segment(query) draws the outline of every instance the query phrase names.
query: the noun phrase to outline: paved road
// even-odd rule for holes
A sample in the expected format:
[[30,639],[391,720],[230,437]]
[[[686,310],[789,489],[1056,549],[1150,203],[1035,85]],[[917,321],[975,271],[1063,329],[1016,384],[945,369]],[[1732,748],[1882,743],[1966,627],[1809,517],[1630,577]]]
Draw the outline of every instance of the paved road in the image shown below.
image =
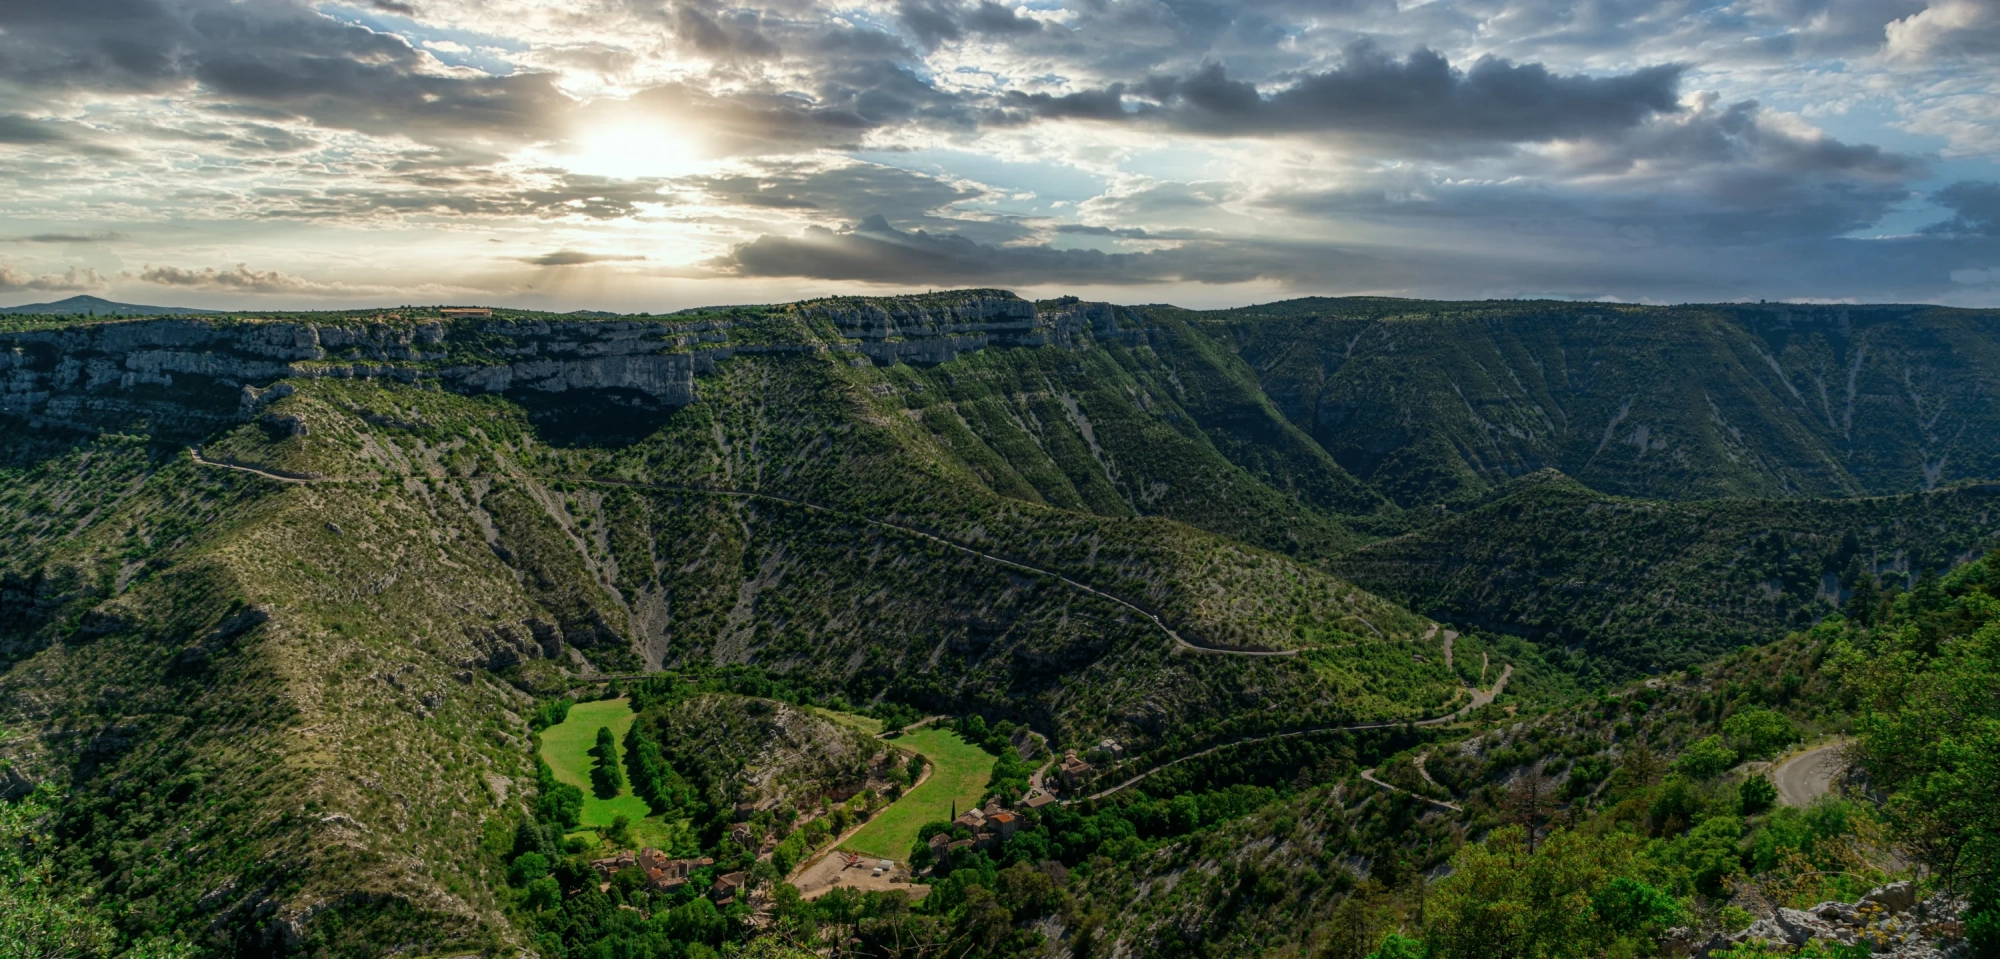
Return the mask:
[[1780,802],[1786,806],[1803,807],[1830,790],[1833,780],[1845,770],[1846,762],[1841,751],[1850,741],[1840,740],[1810,749],[1787,760],[1773,770],[1773,779],[1777,787]]
[[[592,477],[587,477],[577,481],[601,485],[776,501],[860,522],[938,544],[986,561],[1059,581],[1072,588],[1123,606],[1144,617],[1174,641],[1179,648],[1196,653],[1258,657],[1287,657],[1299,655],[1300,650],[1252,650],[1205,646],[1188,640],[1167,625],[1159,615],[1126,599],[1090,586],[1051,570],[977,550],[928,531],[875,519],[789,496],[753,491],[684,486]],[[251,473],[277,482],[292,483],[345,482],[338,478],[287,475],[238,464],[206,460],[197,449],[190,451],[196,464]]]

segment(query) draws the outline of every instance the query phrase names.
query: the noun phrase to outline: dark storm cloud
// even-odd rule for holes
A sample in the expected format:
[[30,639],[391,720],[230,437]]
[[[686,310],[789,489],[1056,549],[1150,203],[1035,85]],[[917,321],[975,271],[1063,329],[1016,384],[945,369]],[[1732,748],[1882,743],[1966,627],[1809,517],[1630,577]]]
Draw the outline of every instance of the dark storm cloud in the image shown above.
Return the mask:
[[1927,227],[1924,232],[1933,235],[1977,237],[2000,237],[2000,183],[1984,181],[1959,181],[1933,194],[1934,200],[1956,214],[1953,218]]
[[551,117],[566,101],[544,73],[507,76],[443,75],[432,69],[425,55],[400,38],[329,19],[298,0],[242,3],[202,0],[12,0],[0,6],[0,81],[53,95],[79,91],[165,93],[199,89],[212,104],[271,119],[300,118],[322,125],[384,135],[406,135],[423,142],[479,140],[514,144],[546,135]]
[[1343,63],[1336,70],[1301,75],[1266,93],[1250,81],[1230,78],[1223,64],[1209,63],[1188,75],[1061,96],[1009,93],[1006,104],[1037,116],[1149,121],[1191,133],[1214,136],[1337,133],[1413,141],[1518,143],[1580,138],[1625,130],[1656,114],[1676,112],[1682,65],[1660,65],[1610,77],[1559,75],[1540,65],[1484,58],[1465,70],[1454,69],[1443,56],[1421,47],[1400,61],[1370,43],[1349,46]]

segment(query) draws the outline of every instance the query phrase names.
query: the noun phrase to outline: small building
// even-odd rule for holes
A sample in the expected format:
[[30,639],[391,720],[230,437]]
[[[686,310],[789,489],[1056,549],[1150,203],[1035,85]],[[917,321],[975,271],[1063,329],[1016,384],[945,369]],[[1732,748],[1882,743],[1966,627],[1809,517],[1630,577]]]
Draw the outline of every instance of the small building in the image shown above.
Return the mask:
[[985,826],[986,815],[979,810],[975,809],[968,811],[952,821],[954,825],[962,826],[976,833]]
[[1007,811],[1000,811],[987,818],[987,826],[1003,840],[1010,838],[1017,832],[1021,824],[1021,818],[1018,814]]
[[440,312],[444,319],[491,319],[493,311],[489,308],[444,308]]
[[694,869],[712,866],[714,862],[713,858],[669,859],[661,851],[649,848],[641,851],[638,857],[638,865],[644,872],[651,887],[657,891],[670,891],[684,885]]
[[748,849],[757,848],[763,832],[748,822],[736,824],[730,834],[730,839],[738,845]]
[[977,848],[990,852],[998,849],[1001,840],[997,833],[991,832],[981,832],[976,835],[974,841]]
[[948,833],[938,833],[931,837],[927,842],[934,859],[942,859],[947,851],[952,841]]
[[1022,804],[1031,809],[1039,809],[1057,802],[1057,798],[1048,792],[1037,790]]
[[746,874],[740,870],[716,878],[711,887],[711,895],[719,902],[726,902],[734,898],[744,885]]
[[1115,759],[1122,758],[1124,751],[1124,747],[1115,739],[1107,738],[1099,742],[1098,747]]
[[624,869],[637,865],[637,857],[631,850],[620,852],[614,856],[591,861],[591,865],[598,873],[602,879],[607,881]]
[[774,797],[764,799],[747,801],[736,803],[733,810],[735,822],[746,822],[759,812],[775,808],[779,801]]
[[1074,789],[1081,785],[1095,767],[1078,756],[1075,750],[1066,752],[1064,760],[1057,768],[1058,775],[1065,788]]

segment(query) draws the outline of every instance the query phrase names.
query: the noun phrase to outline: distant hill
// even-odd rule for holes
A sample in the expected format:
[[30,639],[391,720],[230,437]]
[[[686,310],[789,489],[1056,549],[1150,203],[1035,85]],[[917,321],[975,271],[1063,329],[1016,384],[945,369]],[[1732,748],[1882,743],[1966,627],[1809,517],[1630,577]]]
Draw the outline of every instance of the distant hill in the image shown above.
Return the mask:
[[224,311],[204,309],[120,303],[89,295],[78,295],[60,301],[26,304],[0,308],[0,314],[83,314],[133,316],[212,314]]

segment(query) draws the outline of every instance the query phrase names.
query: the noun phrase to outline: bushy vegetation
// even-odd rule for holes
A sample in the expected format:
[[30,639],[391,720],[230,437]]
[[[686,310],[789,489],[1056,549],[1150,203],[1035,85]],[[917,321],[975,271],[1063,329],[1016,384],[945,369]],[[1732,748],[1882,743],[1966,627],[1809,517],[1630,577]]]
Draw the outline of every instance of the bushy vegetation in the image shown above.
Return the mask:
[[[33,734],[0,743],[1,778],[70,783],[22,864],[29,913],[92,918],[89,950],[109,955],[165,932],[220,954],[374,956],[385,942],[421,955],[682,956],[836,948],[880,955],[1177,955],[1642,954],[1667,922],[1719,928],[1733,888],[1752,883],[1775,902],[1853,896],[1881,876],[1892,839],[1973,900],[1976,936],[1994,928],[1992,645],[1986,563],[1962,564],[1996,532],[1983,488],[1918,491],[1902,409],[1846,420],[1787,390],[1861,354],[1930,371],[1949,397],[1951,470],[1994,461],[1977,365],[1960,313],[1910,317],[1914,340],[1870,313],[1841,341],[1817,312],[1780,332],[1755,311],[1341,301],[1212,314],[1120,310],[1038,346],[994,347],[928,366],[859,364],[826,310],[757,307],[669,318],[646,334],[676,354],[706,349],[691,406],[588,390],[464,395],[441,372],[502,363],[544,346],[531,320],[592,337],[591,322],[518,313],[441,325],[414,361],[421,312],[292,316],[346,332],[277,391],[199,375],[78,395],[72,420],[12,428],[0,476],[0,723]],[[1219,746],[1100,802],[1045,808],[1008,842],[935,862],[927,900],[841,891],[804,903],[783,875],[885,805],[926,766],[885,750],[866,714],[890,731],[936,713],[976,749],[977,800],[1017,801],[1042,753],[1118,739],[1117,777]],[[1743,764],[1850,731],[1885,808],[1853,797],[1792,809]],[[717,860],[671,894],[593,872],[590,858],[642,844]],[[1509,695],[1449,728],[1398,725],[1441,714],[1510,665]],[[12,322],[1,333],[37,371],[58,362],[49,321]],[[559,770],[539,760],[536,739],[574,724],[596,760]],[[718,908],[709,883],[737,871],[768,908],[769,930],[752,931],[747,893]],[[1630,343],[1580,388],[1566,359]],[[1614,498],[1532,470],[1552,465],[1653,502]],[[1451,615],[1462,634],[1450,665],[1426,612]],[[1256,659],[1180,649],[1169,630],[1199,647],[1298,651]],[[635,712],[629,733],[598,714],[623,694]],[[1828,502],[1794,498],[1828,492],[1900,495]],[[268,330],[238,316],[214,328]]]

